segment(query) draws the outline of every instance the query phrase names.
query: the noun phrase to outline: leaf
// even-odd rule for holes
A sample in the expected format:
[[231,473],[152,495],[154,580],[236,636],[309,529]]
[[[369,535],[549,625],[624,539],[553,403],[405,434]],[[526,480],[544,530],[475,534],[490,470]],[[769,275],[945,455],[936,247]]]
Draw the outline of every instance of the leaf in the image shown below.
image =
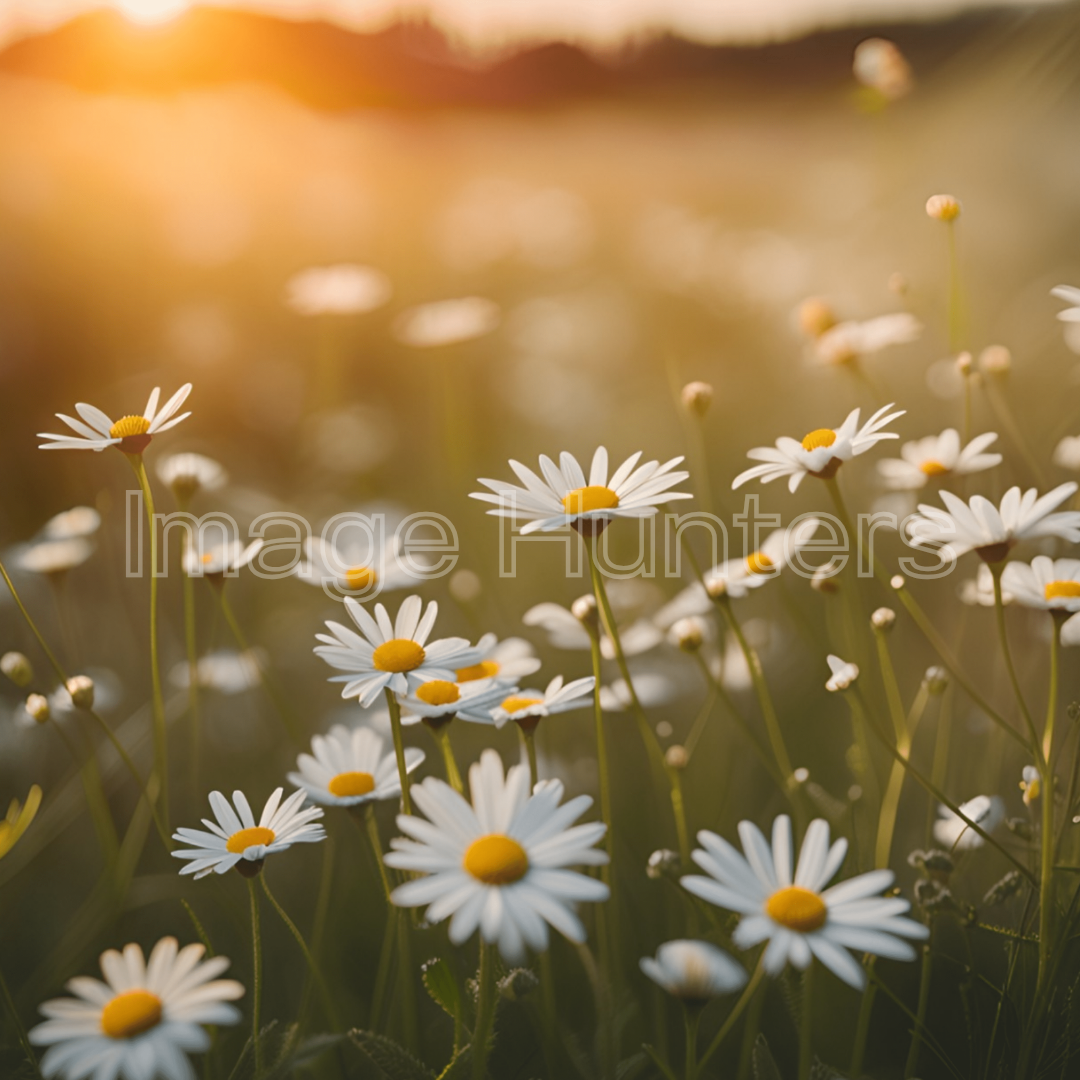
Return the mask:
[[753,1072],[755,1080],[782,1080],[780,1072],[763,1035],[758,1034],[752,1053]]
[[380,1080],[433,1080],[433,1076],[422,1063],[404,1048],[389,1038],[370,1032],[356,1029],[350,1032],[349,1037],[352,1043],[377,1071],[373,1074]]
[[472,1073],[472,1056],[470,1044],[462,1047],[439,1075],[438,1080],[470,1080]]
[[449,964],[443,958],[434,958],[426,962],[422,967],[422,977],[424,985],[432,999],[453,1019],[459,1019],[462,1003],[459,989]]
[[297,1043],[298,1025],[292,1025],[286,1032],[280,1049],[279,1056],[273,1067],[264,1075],[263,1080],[286,1080],[295,1075],[297,1070],[313,1062],[322,1055],[342,1043],[347,1036],[336,1034],[324,1034],[314,1035]]

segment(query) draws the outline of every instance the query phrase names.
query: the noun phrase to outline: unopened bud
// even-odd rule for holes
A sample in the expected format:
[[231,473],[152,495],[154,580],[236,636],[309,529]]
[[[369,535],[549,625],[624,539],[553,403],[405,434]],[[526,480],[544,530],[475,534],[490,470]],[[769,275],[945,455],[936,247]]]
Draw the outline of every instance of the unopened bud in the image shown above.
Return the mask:
[[833,310],[827,302],[820,298],[808,298],[800,304],[797,313],[798,324],[801,331],[808,336],[817,338],[836,325],[837,321]]
[[816,569],[810,579],[811,587],[822,594],[831,595],[840,591],[840,583],[835,573],[830,570],[827,565]]
[[648,859],[646,870],[647,876],[654,881],[665,877],[676,878],[681,870],[680,858],[676,852],[669,849],[660,849],[653,852]]
[[715,391],[711,385],[702,381],[695,381],[687,384],[683,387],[681,396],[684,407],[689,411],[694,413],[700,417],[704,417],[711,405]]
[[984,898],[984,903],[991,907],[1002,903],[1019,892],[1024,884],[1023,878],[1019,872],[1014,870],[1009,872],[988,890]]
[[914,895],[916,903],[927,912],[954,909],[955,903],[951,892],[940,880],[924,878],[916,882],[914,888]]
[[686,768],[689,763],[689,755],[685,747],[679,744],[674,744],[669,746],[665,753],[665,763],[669,768],[680,771]]
[[953,873],[955,866],[954,860],[948,853],[939,849],[932,849],[928,851],[916,850],[911,852],[907,859],[909,865],[920,870],[931,876],[946,877]]
[[525,968],[515,968],[497,983],[499,994],[506,1000],[513,1002],[518,1002],[523,1000],[533,993],[539,985],[539,979],[535,973]]
[[895,623],[896,619],[896,611],[886,607],[882,607],[875,610],[871,616],[871,622],[874,629],[880,631],[886,631],[891,630]]
[[974,368],[974,361],[970,352],[965,351],[959,354],[955,361],[956,368],[960,375],[965,377],[970,376]]
[[705,587],[706,591],[709,597],[714,600],[720,600],[726,597],[728,592],[727,581],[723,576],[715,576],[706,578]]
[[585,594],[574,601],[571,607],[571,612],[578,621],[587,626],[595,627],[599,626],[599,615],[597,603],[594,596],[590,594]]
[[94,704],[94,682],[90,677],[83,675],[78,675],[67,680],[66,688],[74,705],[78,708],[86,710],[92,709]]
[[50,707],[47,698],[39,694],[30,694],[26,700],[24,707],[28,715],[32,717],[37,723],[42,724],[46,722],[50,719]]
[[956,219],[960,214],[961,204],[954,196],[946,194],[938,194],[930,197],[927,201],[925,209],[928,216],[935,220],[946,222],[950,222]]
[[899,591],[905,587],[905,578],[901,575],[897,574],[892,576],[890,579],[890,585],[895,591]]
[[0,670],[17,686],[21,688],[29,685],[33,678],[33,669],[29,660],[23,653],[12,651],[4,654],[0,659]]
[[947,670],[943,667],[934,665],[928,668],[924,675],[924,681],[929,693],[935,696],[939,696],[943,694],[949,683],[949,675]]
[[809,770],[804,767],[799,767],[794,770],[792,775],[795,782],[801,785],[806,783],[810,776]]
[[704,625],[699,617],[691,616],[676,621],[671,627],[670,636],[680,649],[686,652],[693,653],[700,649],[704,641]]
[[466,604],[474,601],[479,597],[482,590],[481,578],[473,571],[465,568],[455,571],[450,577],[448,584],[449,592],[453,599],[460,603]]
[[1011,370],[1011,352],[1007,347],[1000,345],[992,345],[982,351],[979,358],[979,365],[982,371],[995,375],[1005,375]]

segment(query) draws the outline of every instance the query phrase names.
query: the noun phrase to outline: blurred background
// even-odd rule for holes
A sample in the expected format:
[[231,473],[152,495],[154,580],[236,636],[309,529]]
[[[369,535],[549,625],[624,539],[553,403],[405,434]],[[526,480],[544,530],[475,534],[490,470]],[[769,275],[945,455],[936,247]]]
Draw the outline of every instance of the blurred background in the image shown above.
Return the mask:
[[[193,508],[229,510],[242,524],[271,509],[301,513],[315,526],[340,510],[438,511],[457,526],[467,578],[424,587],[443,604],[440,633],[528,634],[546,661],[539,679],[587,674],[588,654],[556,652],[520,616],[541,600],[570,604],[587,582],[565,578],[557,545],[522,547],[516,579],[498,579],[498,528],[468,496],[478,476],[508,477],[506,460],[607,446],[616,461],[639,449],[662,459],[694,448],[677,393],[687,380],[706,379],[717,391],[704,431],[714,506],[727,513],[746,450],[895,400],[909,412],[895,427],[908,439],[960,424],[960,406],[946,326],[946,233],[922,211],[927,196],[947,190],[964,204],[956,234],[965,302],[964,348],[1011,350],[1010,402],[1048,479],[1067,478],[1048,461],[1060,437],[1080,431],[1080,340],[1065,340],[1050,287],[1080,281],[1080,9],[1071,4],[843,0],[584,4],[270,2],[190,4],[182,0],[0,0],[0,540],[10,563],[52,514],[83,503],[104,515],[94,557],[54,580],[22,570],[15,580],[72,667],[113,672],[109,717],[136,742],[145,735],[145,582],[123,579],[125,462],[113,453],[39,453],[35,433],[60,430],[53,414],[88,400],[114,417],[140,411],[151,388],[193,382],[192,417],[147,452],[202,451],[226,465],[231,484]],[[0,728],[0,799],[46,786],[44,817],[1,867],[0,948],[28,1009],[108,944],[189,930],[175,898],[188,895],[213,931],[243,939],[243,894],[225,882],[185,883],[154,849],[123,906],[80,907],[96,858],[76,779],[45,732],[16,725],[21,700],[10,687]],[[821,657],[802,646],[821,624],[820,598],[799,582],[748,601],[788,723],[793,755],[843,799],[848,718],[840,702],[821,693]],[[341,612],[301,582],[242,579],[229,588],[250,638],[265,649],[309,732],[324,730],[342,705],[311,648],[321,621]],[[241,688],[208,699],[206,785],[243,785],[263,799],[295,757],[263,696]],[[909,311],[925,326],[920,338],[865,360],[869,384],[815,358],[794,313],[807,296],[824,297],[842,320]],[[731,731],[709,730],[709,768],[687,776],[693,829],[780,809]],[[356,263],[375,270],[369,295],[344,314],[298,295],[295,275],[311,267]],[[580,791],[596,784],[590,726],[571,717],[550,722],[547,765]],[[647,661],[677,687],[663,713],[669,739],[686,735],[705,685],[671,648]],[[888,37],[907,60],[902,87],[852,73],[857,44]],[[163,584],[162,651],[165,672],[184,657],[178,581]],[[639,868],[665,837],[667,817],[623,831],[627,867]],[[762,509],[789,517],[824,505],[810,483],[793,498],[778,483],[761,490]],[[302,851],[287,907],[307,926],[319,853]],[[1035,480],[1004,434],[1007,465],[978,479],[986,495]],[[909,700],[932,655],[898,630]],[[653,613],[681,584],[644,581],[626,605]],[[870,465],[849,475],[851,504],[865,510],[881,496]],[[200,651],[231,642],[200,591]],[[31,645],[6,594],[0,598],[5,649]],[[367,865],[352,869],[361,912],[381,920]],[[975,795],[979,760],[955,755],[955,795]],[[622,747],[628,776],[648,774],[630,719]],[[341,939],[372,966],[379,943],[355,925]],[[122,822],[135,799],[102,752]],[[269,987],[269,1015],[288,1013],[295,987]],[[458,753],[468,763],[491,738],[465,730]],[[201,813],[202,793],[179,794],[174,819]],[[625,813],[643,812],[629,780],[614,792]],[[449,317],[417,306],[480,297]],[[664,909],[657,896],[640,898],[643,928]],[[936,594],[957,620],[953,580]],[[980,397],[974,430],[997,423]],[[924,799],[905,840],[924,833]],[[369,992],[359,975],[350,984],[358,1002]],[[514,758],[513,732],[497,741]],[[977,663],[981,636],[965,642]]]

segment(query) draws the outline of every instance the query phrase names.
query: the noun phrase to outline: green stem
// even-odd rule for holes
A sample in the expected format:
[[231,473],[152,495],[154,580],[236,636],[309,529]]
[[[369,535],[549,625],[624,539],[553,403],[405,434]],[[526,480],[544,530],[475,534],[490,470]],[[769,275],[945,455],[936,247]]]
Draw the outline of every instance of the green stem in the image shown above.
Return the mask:
[[262,1049],[260,1041],[260,1017],[262,990],[262,951],[260,917],[258,895],[254,878],[248,878],[252,937],[253,961],[252,1014],[252,1040],[255,1065],[254,1076],[258,1080],[262,1072]]
[[739,1059],[736,1080],[746,1080],[750,1076],[753,1065],[753,1052],[761,1024],[761,1018],[767,996],[766,987],[761,985],[753,996],[746,1018]]
[[904,764],[910,755],[911,741],[898,685],[887,642],[887,631],[875,628],[877,651],[889,709],[894,726],[898,758],[894,760],[885,792],[880,805],[875,853],[875,867],[882,868],[888,867],[905,772]]
[[615,1044],[614,1018],[608,986],[600,972],[595,959],[587,943],[582,943],[577,946],[578,955],[586,974],[593,995],[602,1061],[602,1075],[609,1080],[614,1080],[617,1064],[617,1054]]
[[[960,350],[963,334],[963,310],[960,274],[954,221],[946,221],[949,279],[948,324],[950,349],[954,354]],[[967,416],[968,421],[964,437],[965,444],[970,439],[970,422]]]
[[391,963],[394,946],[396,925],[402,914],[400,910],[392,907],[388,909],[386,926],[383,935],[372,998],[371,1008],[368,1025],[369,1029],[378,1032],[380,1024],[390,975]]
[[813,989],[815,964],[812,958],[810,963],[803,974],[802,981],[798,1080],[810,1080],[811,1070],[813,1060],[812,1043],[813,1021]]
[[487,1074],[487,1062],[490,1038],[493,1032],[497,1000],[495,981],[495,967],[494,946],[481,939],[480,947],[479,992],[476,1023],[473,1031],[472,1048],[473,1076],[475,1080],[484,1080]]
[[397,923],[397,943],[399,960],[397,972],[397,985],[400,996],[402,1029],[405,1045],[413,1049],[419,1054],[420,1045],[417,1013],[416,990],[412,957],[411,923],[409,914],[403,909],[399,909]]
[[193,789],[198,790],[201,726],[200,698],[199,689],[194,582],[190,575],[183,573],[182,578],[185,637],[185,643],[188,665],[188,693],[190,736],[190,774]]
[[610,780],[610,769],[601,702],[601,656],[598,635],[594,627],[588,627],[589,632],[592,667],[595,682],[593,691],[595,732],[597,752],[601,818],[606,826],[605,845],[609,859],[608,864],[601,869],[602,880],[610,886],[613,874],[614,854],[614,840]]
[[341,1026],[332,995],[316,962],[301,933],[269,889],[265,874],[258,874],[265,895],[292,935],[304,956],[312,976],[318,984],[323,1000],[326,1016],[333,1031],[341,1031]]
[[922,960],[919,991],[915,1023],[912,1034],[912,1038],[904,1069],[905,1080],[909,1080],[916,1075],[920,1046],[923,1034],[928,1006],[932,972],[932,956],[929,943],[922,948]]
[[27,1061],[30,1065],[37,1080],[41,1080],[42,1074],[35,1054],[29,1041],[28,1034],[19,1015],[2,970],[0,970],[0,991],[16,1032],[17,1039]]
[[553,968],[551,960],[551,952],[550,947],[539,954],[538,962],[540,973],[541,1007],[541,1026],[545,1061],[549,1075],[555,1076],[554,1064],[559,1058],[557,1041],[558,1027],[558,1017]]
[[1039,903],[1039,959],[1037,984],[1039,991],[1045,987],[1054,947],[1054,860],[1055,850],[1054,813],[1054,777],[1052,765],[1054,722],[1057,707],[1061,629],[1064,619],[1054,612],[1051,646],[1049,692],[1042,750],[1043,757],[1041,803],[1042,816]]
[[1007,635],[1001,580],[1004,562],[990,564],[994,590],[996,620],[999,639],[1007,671],[1015,697],[1028,730],[1033,754],[1040,763],[1040,743],[1031,714],[1025,701],[1013,661]]
[[392,733],[401,789],[401,799],[403,812],[408,815],[412,815],[412,809],[409,788],[409,778],[405,756],[401,720],[400,707],[395,694],[389,688],[385,688],[385,695],[391,722]]
[[685,1074],[686,1080],[697,1080],[698,1072],[697,1047],[700,1020],[702,1009],[696,1006],[684,1006],[685,1034]]
[[[931,783],[938,788],[943,788],[947,777],[949,752],[951,736],[953,687],[950,683],[941,696],[931,771]],[[926,828],[926,846],[930,846],[932,842],[934,823],[937,817],[937,803],[931,795],[929,799]]]
[[2,562],[0,562],[0,572],[16,604],[61,683],[66,684],[67,677],[62,666],[40,632],[21,599],[15,587]]
[[387,904],[392,906],[391,895],[393,888],[383,858],[381,850],[381,841],[373,802],[369,802],[364,808],[363,813],[366,831],[371,850],[376,863]]
[[[877,988],[876,983],[871,981],[864,991],[857,1022],[853,1045],[851,1065],[849,1072],[851,1080],[859,1080],[862,1075],[864,1060],[875,996]],[[867,966],[871,973],[876,958],[871,957]]]
[[765,973],[763,959],[759,959],[758,965],[742,993],[704,1054],[700,1058],[698,1062],[698,1070],[703,1072],[708,1062],[730,1032],[753,997]]
[[439,748],[443,759],[447,781],[457,793],[464,795],[464,786],[462,778],[452,747],[450,736],[450,720],[441,719],[434,722],[437,726],[429,726],[432,736]]
[[520,739],[526,751],[530,774],[530,782],[531,788],[535,788],[539,781],[537,754],[535,744],[535,728],[527,731],[524,727],[518,725]]

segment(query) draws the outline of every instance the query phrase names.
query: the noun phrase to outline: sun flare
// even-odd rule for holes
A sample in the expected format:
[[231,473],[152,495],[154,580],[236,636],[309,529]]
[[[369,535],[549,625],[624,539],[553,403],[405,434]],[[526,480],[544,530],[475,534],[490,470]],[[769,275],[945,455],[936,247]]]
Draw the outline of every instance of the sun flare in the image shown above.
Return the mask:
[[164,23],[179,16],[189,8],[191,0],[113,0],[114,7],[130,21],[145,25]]

